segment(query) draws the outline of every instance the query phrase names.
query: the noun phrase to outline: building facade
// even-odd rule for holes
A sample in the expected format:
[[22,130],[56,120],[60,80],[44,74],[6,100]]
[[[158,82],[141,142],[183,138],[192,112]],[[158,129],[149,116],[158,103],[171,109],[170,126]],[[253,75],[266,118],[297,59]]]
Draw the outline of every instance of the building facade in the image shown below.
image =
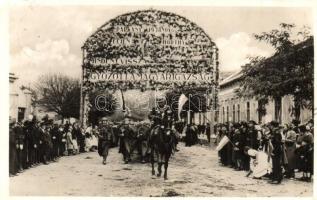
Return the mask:
[[9,73],[9,89],[10,103],[9,114],[9,118],[17,122],[20,122],[28,118],[28,117],[32,112],[32,103],[31,105],[32,98],[31,91],[23,87],[22,86],[19,82],[18,77],[13,73]]
[[[277,102],[272,99],[270,99],[268,103],[264,105],[262,104],[254,98],[239,98],[235,92],[240,86],[239,82],[242,75],[240,71],[239,71],[220,82],[219,103],[219,109],[217,112],[217,122],[221,123],[230,122],[236,122],[253,120],[259,124],[263,123],[267,123],[273,120],[280,122],[282,124],[286,124],[291,122],[295,118],[294,113],[294,100],[292,96],[286,96],[282,97],[280,101]],[[303,124],[312,118],[312,111],[301,107],[299,119]],[[261,111],[265,110],[265,112]]]

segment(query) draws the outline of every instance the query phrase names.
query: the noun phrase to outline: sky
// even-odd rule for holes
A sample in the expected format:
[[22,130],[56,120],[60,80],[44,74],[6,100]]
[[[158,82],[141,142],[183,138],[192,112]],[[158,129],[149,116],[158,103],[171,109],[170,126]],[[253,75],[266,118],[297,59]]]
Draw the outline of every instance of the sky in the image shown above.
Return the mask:
[[312,10],[308,8],[266,7],[176,7],[169,6],[165,7],[156,6],[150,7],[135,7],[131,6],[127,7],[113,6],[89,6],[85,5],[77,6],[71,5],[65,6],[21,6],[11,7],[10,12],[9,24],[10,44],[10,71],[18,75],[21,81],[25,84],[33,83],[42,74],[60,72],[70,76],[80,78],[81,71],[82,57],[81,47],[88,37],[101,26],[109,20],[119,15],[133,11],[152,8],[175,13],[184,17],[194,22],[204,30],[212,39],[216,44],[219,49],[219,67],[220,71],[236,71],[240,69],[241,65],[247,63],[247,56],[270,56],[274,52],[273,48],[266,44],[258,42],[254,39],[253,34],[271,30],[278,27],[279,23],[293,23],[299,28],[305,25],[312,28],[313,20]]

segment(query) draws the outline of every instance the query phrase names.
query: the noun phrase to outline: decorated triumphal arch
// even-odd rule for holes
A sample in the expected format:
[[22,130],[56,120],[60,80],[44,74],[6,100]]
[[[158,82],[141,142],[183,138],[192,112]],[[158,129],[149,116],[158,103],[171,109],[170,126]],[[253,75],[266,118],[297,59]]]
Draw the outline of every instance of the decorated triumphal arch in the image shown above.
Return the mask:
[[204,88],[211,91],[210,96],[214,105],[209,108],[210,111],[217,109],[218,67],[218,51],[216,45],[206,33],[194,23],[181,16],[171,13],[155,10],[144,10],[121,15],[109,21],[101,27],[87,39],[82,48],[83,52],[82,79],[81,104],[81,121],[83,125],[87,124],[89,108],[89,92],[95,89],[124,90],[136,89],[141,91],[154,90],[167,90],[175,88]]

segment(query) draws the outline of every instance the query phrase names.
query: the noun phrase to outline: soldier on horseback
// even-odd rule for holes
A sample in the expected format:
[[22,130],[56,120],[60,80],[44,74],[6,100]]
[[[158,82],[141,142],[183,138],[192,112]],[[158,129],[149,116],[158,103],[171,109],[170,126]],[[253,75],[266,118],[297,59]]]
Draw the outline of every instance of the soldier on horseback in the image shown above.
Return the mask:
[[174,142],[175,143],[172,131],[172,113],[171,109],[166,105],[162,113],[158,110],[152,109],[151,114],[150,112],[149,118],[151,121],[151,130],[150,139],[151,155],[152,175],[155,175],[154,165],[155,157],[158,164],[158,172],[157,176],[160,177],[162,172],[162,166],[164,163],[164,179],[167,180],[167,171],[169,159],[172,153],[174,146]]

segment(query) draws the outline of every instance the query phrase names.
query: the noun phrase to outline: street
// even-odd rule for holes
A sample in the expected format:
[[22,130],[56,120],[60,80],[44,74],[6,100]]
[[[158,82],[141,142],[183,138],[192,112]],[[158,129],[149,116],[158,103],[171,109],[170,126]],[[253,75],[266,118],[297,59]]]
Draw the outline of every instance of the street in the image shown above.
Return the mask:
[[96,152],[85,153],[74,156],[63,157],[57,162],[46,165],[42,165],[29,169],[17,176],[10,178],[10,195],[45,196],[51,195],[58,196],[150,196],[158,197],[161,196],[311,196],[313,189],[313,183],[301,182],[302,181],[284,179],[281,185],[271,185],[265,180],[258,180],[245,177],[246,172],[236,171],[230,168],[220,166],[218,162],[217,153],[213,147],[198,145],[190,147],[185,147],[182,142],[179,146],[180,151],[173,155],[170,161],[168,173],[168,180],[166,181],[161,177],[152,176],[150,164],[143,164],[135,162],[128,164],[124,164],[122,160],[122,155],[118,153],[118,148],[114,148],[110,149],[107,165],[102,165],[102,160]]

